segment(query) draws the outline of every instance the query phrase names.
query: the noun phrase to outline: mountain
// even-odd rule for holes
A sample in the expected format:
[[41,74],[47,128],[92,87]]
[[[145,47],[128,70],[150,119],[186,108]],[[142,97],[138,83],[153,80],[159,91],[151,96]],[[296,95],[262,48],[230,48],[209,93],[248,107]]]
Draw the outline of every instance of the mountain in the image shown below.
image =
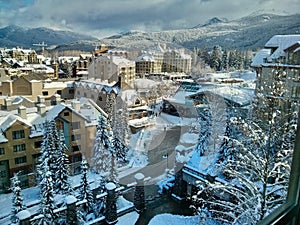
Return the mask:
[[199,28],[207,26],[216,25],[216,24],[225,23],[229,21],[225,18],[221,18],[223,19],[216,17],[214,17],[208,21],[204,24],[199,24],[196,26],[192,28],[194,29]]
[[216,44],[223,48],[232,49],[236,48],[241,50],[248,49],[256,50],[258,48],[262,48],[271,37],[277,34],[300,34],[300,14],[288,15],[278,15],[270,13],[261,12],[257,12],[235,20],[231,20],[215,17],[205,23],[197,25],[189,29],[171,30],[155,32],[148,32],[137,30],[132,30],[124,32],[99,40],[95,38],[66,31],[56,31],[45,28],[23,28],[16,26],[9,26],[0,30],[0,47],[13,47],[17,46],[29,48],[33,48],[32,44],[44,42],[49,46],[54,45],[57,47],[53,50],[81,50],[91,52],[97,45],[106,44],[111,48],[132,49],[141,50],[158,43],[165,43],[193,50],[195,47],[212,49]]
[[25,28],[18,26],[12,25],[0,29],[0,46],[9,48],[17,46],[27,48],[34,48],[33,44],[41,43],[43,42],[49,46],[54,46],[76,42],[83,40],[92,41],[96,41],[97,39],[93,37],[72,32],[68,31],[60,31],[54,30],[47,28],[42,27],[38,28]]
[[231,49],[235,48],[243,50],[244,49],[255,49],[263,47],[266,42],[273,36],[277,34],[300,34],[300,14],[288,15],[279,15],[264,13],[261,14],[252,14],[236,20],[229,21],[225,19],[214,18],[204,24],[200,24],[190,29],[174,30],[154,32],[141,32],[137,31],[133,32],[126,32],[103,39],[100,40],[101,44],[105,44],[114,47],[125,48],[144,48],[155,43],[162,42],[182,46],[182,47],[192,49],[196,47],[212,49],[214,45],[219,45],[224,48]]

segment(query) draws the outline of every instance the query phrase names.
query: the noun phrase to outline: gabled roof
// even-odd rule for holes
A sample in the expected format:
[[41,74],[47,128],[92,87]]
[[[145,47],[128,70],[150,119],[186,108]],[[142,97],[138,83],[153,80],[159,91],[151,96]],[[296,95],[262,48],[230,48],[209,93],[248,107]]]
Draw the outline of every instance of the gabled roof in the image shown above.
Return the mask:
[[1,131],[3,132],[10,128],[16,121],[18,121],[30,127],[31,127],[31,124],[27,121],[18,116],[14,115],[10,115],[12,114],[8,115],[2,118],[0,118],[0,123]]

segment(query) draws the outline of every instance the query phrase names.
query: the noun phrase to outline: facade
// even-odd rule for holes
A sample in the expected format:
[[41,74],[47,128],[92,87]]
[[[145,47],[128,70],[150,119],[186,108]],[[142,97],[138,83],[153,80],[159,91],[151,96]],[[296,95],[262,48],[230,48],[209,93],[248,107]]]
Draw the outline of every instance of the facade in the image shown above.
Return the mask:
[[183,49],[167,49],[165,45],[159,45],[155,48],[143,53],[141,56],[137,57],[136,62],[136,72],[137,76],[142,77],[146,74],[154,74],[171,73],[175,72],[176,73],[180,73],[191,74],[191,67],[192,59],[191,55],[185,53]]
[[145,53],[137,58],[136,61],[136,76],[139,77],[144,77],[146,73],[147,74],[156,74],[161,73],[162,69],[162,60],[158,60],[154,58],[151,54],[147,53]]
[[120,92],[120,88],[119,83],[113,84],[113,85],[93,80],[81,80],[75,83],[75,98],[85,97],[86,98],[93,100],[99,107],[105,111],[107,111],[107,103],[109,95],[114,95],[111,97],[115,98]]
[[75,61],[74,60],[73,67],[73,77],[82,77],[87,76],[88,72],[88,68],[90,63],[92,59],[92,54],[80,54],[79,59]]
[[[62,99],[72,99],[74,96],[74,81],[52,81],[44,76],[42,75],[32,74],[30,75],[25,75],[18,78],[14,80],[10,80],[2,81],[0,85],[0,96],[24,96],[33,101],[36,101],[38,96],[41,95],[47,98],[51,98],[53,95],[58,94],[60,95]],[[1,105],[1,100],[0,103]]]
[[[277,99],[283,110],[291,107],[284,105],[293,102],[300,103],[300,35],[275,35],[266,43],[264,49],[260,50],[255,56],[251,65],[256,70],[257,76],[257,80],[256,91],[262,91],[266,97]],[[274,85],[276,86],[278,92],[274,92]]]
[[99,79],[103,82],[108,80],[108,83],[115,83],[119,81],[120,81],[121,89],[132,83],[135,79],[135,62],[127,59],[123,57],[113,55],[106,54],[104,55],[100,55],[91,62],[89,66],[89,77],[92,78]]
[[43,126],[44,122],[54,119],[59,130],[63,132],[68,149],[69,160],[71,164],[71,174],[77,174],[80,169],[80,164],[83,153],[89,162],[92,157],[92,152],[97,121],[101,112],[93,101],[86,99],[82,99],[79,101],[72,101],[71,104],[60,104],[50,107],[40,104],[35,108],[27,108],[22,106],[15,110],[9,112],[5,111],[0,111],[0,125],[1,129],[0,136],[0,192],[6,192],[10,186],[10,179],[16,172],[20,172],[20,179],[23,187],[26,187],[35,185],[35,171],[40,153],[43,134]]

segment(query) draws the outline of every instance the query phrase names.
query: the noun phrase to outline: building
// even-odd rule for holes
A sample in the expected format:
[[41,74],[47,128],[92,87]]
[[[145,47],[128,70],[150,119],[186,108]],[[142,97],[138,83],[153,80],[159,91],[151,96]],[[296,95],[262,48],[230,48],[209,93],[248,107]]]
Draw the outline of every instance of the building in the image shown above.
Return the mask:
[[110,84],[102,82],[95,80],[82,80],[75,82],[75,98],[79,98],[81,97],[88,98],[92,100],[101,108],[105,111],[107,111],[107,103],[109,95],[113,95],[113,99],[114,98],[120,93],[120,89],[119,82],[115,84]]
[[89,65],[92,60],[92,54],[80,54],[79,57],[79,59],[74,61],[73,64],[73,77],[83,77],[88,76],[88,69]]
[[141,78],[145,76],[147,74],[157,74],[161,73],[162,69],[162,61],[160,60],[155,59],[152,55],[148,53],[144,53],[144,54],[140,56],[135,60],[136,64],[136,76]]
[[69,158],[71,165],[71,174],[77,174],[80,169],[80,164],[83,153],[90,163],[92,156],[92,152],[97,121],[99,116],[103,111],[90,99],[83,98],[79,100],[70,101],[69,104],[58,104],[54,106],[47,107],[43,104],[39,104],[33,108],[27,108],[21,105],[17,110],[9,111],[0,111],[0,125],[1,129],[0,134],[0,192],[6,192],[10,186],[10,179],[16,172],[20,172],[20,178],[22,186],[26,187],[35,185],[35,171],[40,153],[43,134],[43,128],[45,121],[55,120],[58,129],[63,132],[68,151]]
[[104,55],[100,55],[91,62],[89,66],[89,78],[92,78],[99,79],[103,82],[108,80],[108,83],[116,83],[120,80],[121,89],[125,88],[126,86],[131,84],[135,79],[135,62],[120,56],[116,56],[112,54],[106,54]]
[[191,74],[191,67],[192,59],[191,55],[185,53],[184,49],[167,49],[165,45],[160,45],[160,44],[145,52],[136,59],[136,72],[137,76],[142,77],[146,74],[154,74],[171,73],[175,72],[176,73],[180,73]]
[[[251,65],[256,71],[257,77],[256,92],[262,91],[264,95],[270,98],[277,99],[282,109],[290,109],[288,105],[292,102],[300,103],[300,35],[274,35],[265,45],[265,47],[256,54]],[[279,92],[274,92],[274,84]]]
[[[29,74],[31,75],[26,75],[19,77],[14,80],[6,80],[1,82],[0,87],[0,96],[23,96],[33,101],[36,101],[38,96],[41,95],[45,97],[46,99],[50,99],[53,95],[57,94],[61,96],[62,99],[72,99],[74,96],[74,81],[70,80],[58,81],[60,80],[53,81],[40,74]],[[1,100],[0,103],[1,105]]]

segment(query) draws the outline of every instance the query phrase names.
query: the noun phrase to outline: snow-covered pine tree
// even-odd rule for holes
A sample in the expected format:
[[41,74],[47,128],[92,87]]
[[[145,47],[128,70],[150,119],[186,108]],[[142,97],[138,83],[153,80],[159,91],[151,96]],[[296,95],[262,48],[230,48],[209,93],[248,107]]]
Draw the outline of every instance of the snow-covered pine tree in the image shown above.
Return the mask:
[[102,177],[106,176],[109,171],[109,166],[111,161],[110,159],[111,155],[108,149],[111,143],[109,143],[110,137],[109,139],[108,124],[107,119],[101,114],[99,117],[98,123],[96,129],[96,134],[94,148],[93,166],[92,167],[95,172],[100,174]]
[[215,71],[219,71],[221,70],[221,66],[222,54],[220,46],[214,46],[213,50],[210,57],[210,67],[214,69]]
[[57,159],[59,146],[60,144],[58,132],[56,128],[55,122],[56,121],[52,120],[50,121],[46,121],[43,126],[44,126],[43,139],[41,147],[41,157],[39,158],[40,164],[38,167],[38,174],[41,175],[45,169],[45,167],[49,167],[49,171],[51,172],[53,180],[55,179],[55,174],[57,167]]
[[128,107],[127,109],[128,101],[126,97],[125,100],[122,104],[121,119],[120,118],[121,124],[121,133],[120,138],[121,142],[127,146],[128,146],[130,137],[128,122]]
[[226,48],[223,52],[222,57],[222,70],[227,71],[228,71],[228,52]]
[[66,194],[70,192],[71,188],[68,180],[69,174],[69,161],[67,153],[66,153],[68,149],[66,145],[65,144],[65,140],[62,132],[59,132],[59,144],[57,153],[56,164],[55,181],[55,192],[59,194]]
[[54,212],[55,207],[54,198],[54,193],[52,176],[51,172],[46,168],[45,173],[45,175],[42,181],[41,190],[41,203],[42,213],[44,216],[39,222],[39,224],[44,225],[50,225],[55,224],[56,216]]
[[116,159],[118,162],[125,163],[127,160],[127,155],[128,149],[126,145],[121,142],[119,138],[114,135],[113,138],[113,146],[115,154]]
[[[206,217],[223,223],[234,224],[255,224],[264,217],[285,200],[286,195],[283,194],[287,186],[287,180],[289,176],[289,169],[278,169],[289,167],[284,163],[289,163],[291,156],[290,151],[282,151],[281,152],[277,133],[276,114],[275,112],[270,119],[270,126],[267,132],[252,121],[236,121],[243,134],[237,139],[229,138],[227,149],[228,147],[231,153],[219,166],[219,177],[224,178],[217,182],[211,183],[208,181],[199,183],[199,192],[192,198],[199,214],[203,215],[206,211]],[[286,133],[285,138],[290,137],[292,144],[295,130],[290,128],[291,134]],[[287,153],[286,162],[282,161],[282,152]],[[291,150],[294,146],[289,146]]]
[[199,136],[197,145],[196,149],[200,152],[199,153],[201,157],[207,149],[208,147],[208,142],[210,138],[211,132],[211,114],[209,110],[207,108],[202,111],[199,112],[199,120],[198,118],[199,123],[199,127],[200,131],[199,132]]
[[23,202],[23,197],[21,191],[20,182],[18,178],[18,174],[14,174],[13,178],[12,179],[12,188],[11,186],[12,194],[12,205],[11,218],[11,222],[14,223],[18,223],[18,219],[16,215],[19,212],[27,208]]
[[83,157],[81,164],[81,170],[80,193],[80,200],[86,200],[86,202],[84,206],[84,212],[85,214],[90,213],[93,211],[93,198],[92,193],[89,186],[87,173],[88,171],[88,167],[86,159]]

